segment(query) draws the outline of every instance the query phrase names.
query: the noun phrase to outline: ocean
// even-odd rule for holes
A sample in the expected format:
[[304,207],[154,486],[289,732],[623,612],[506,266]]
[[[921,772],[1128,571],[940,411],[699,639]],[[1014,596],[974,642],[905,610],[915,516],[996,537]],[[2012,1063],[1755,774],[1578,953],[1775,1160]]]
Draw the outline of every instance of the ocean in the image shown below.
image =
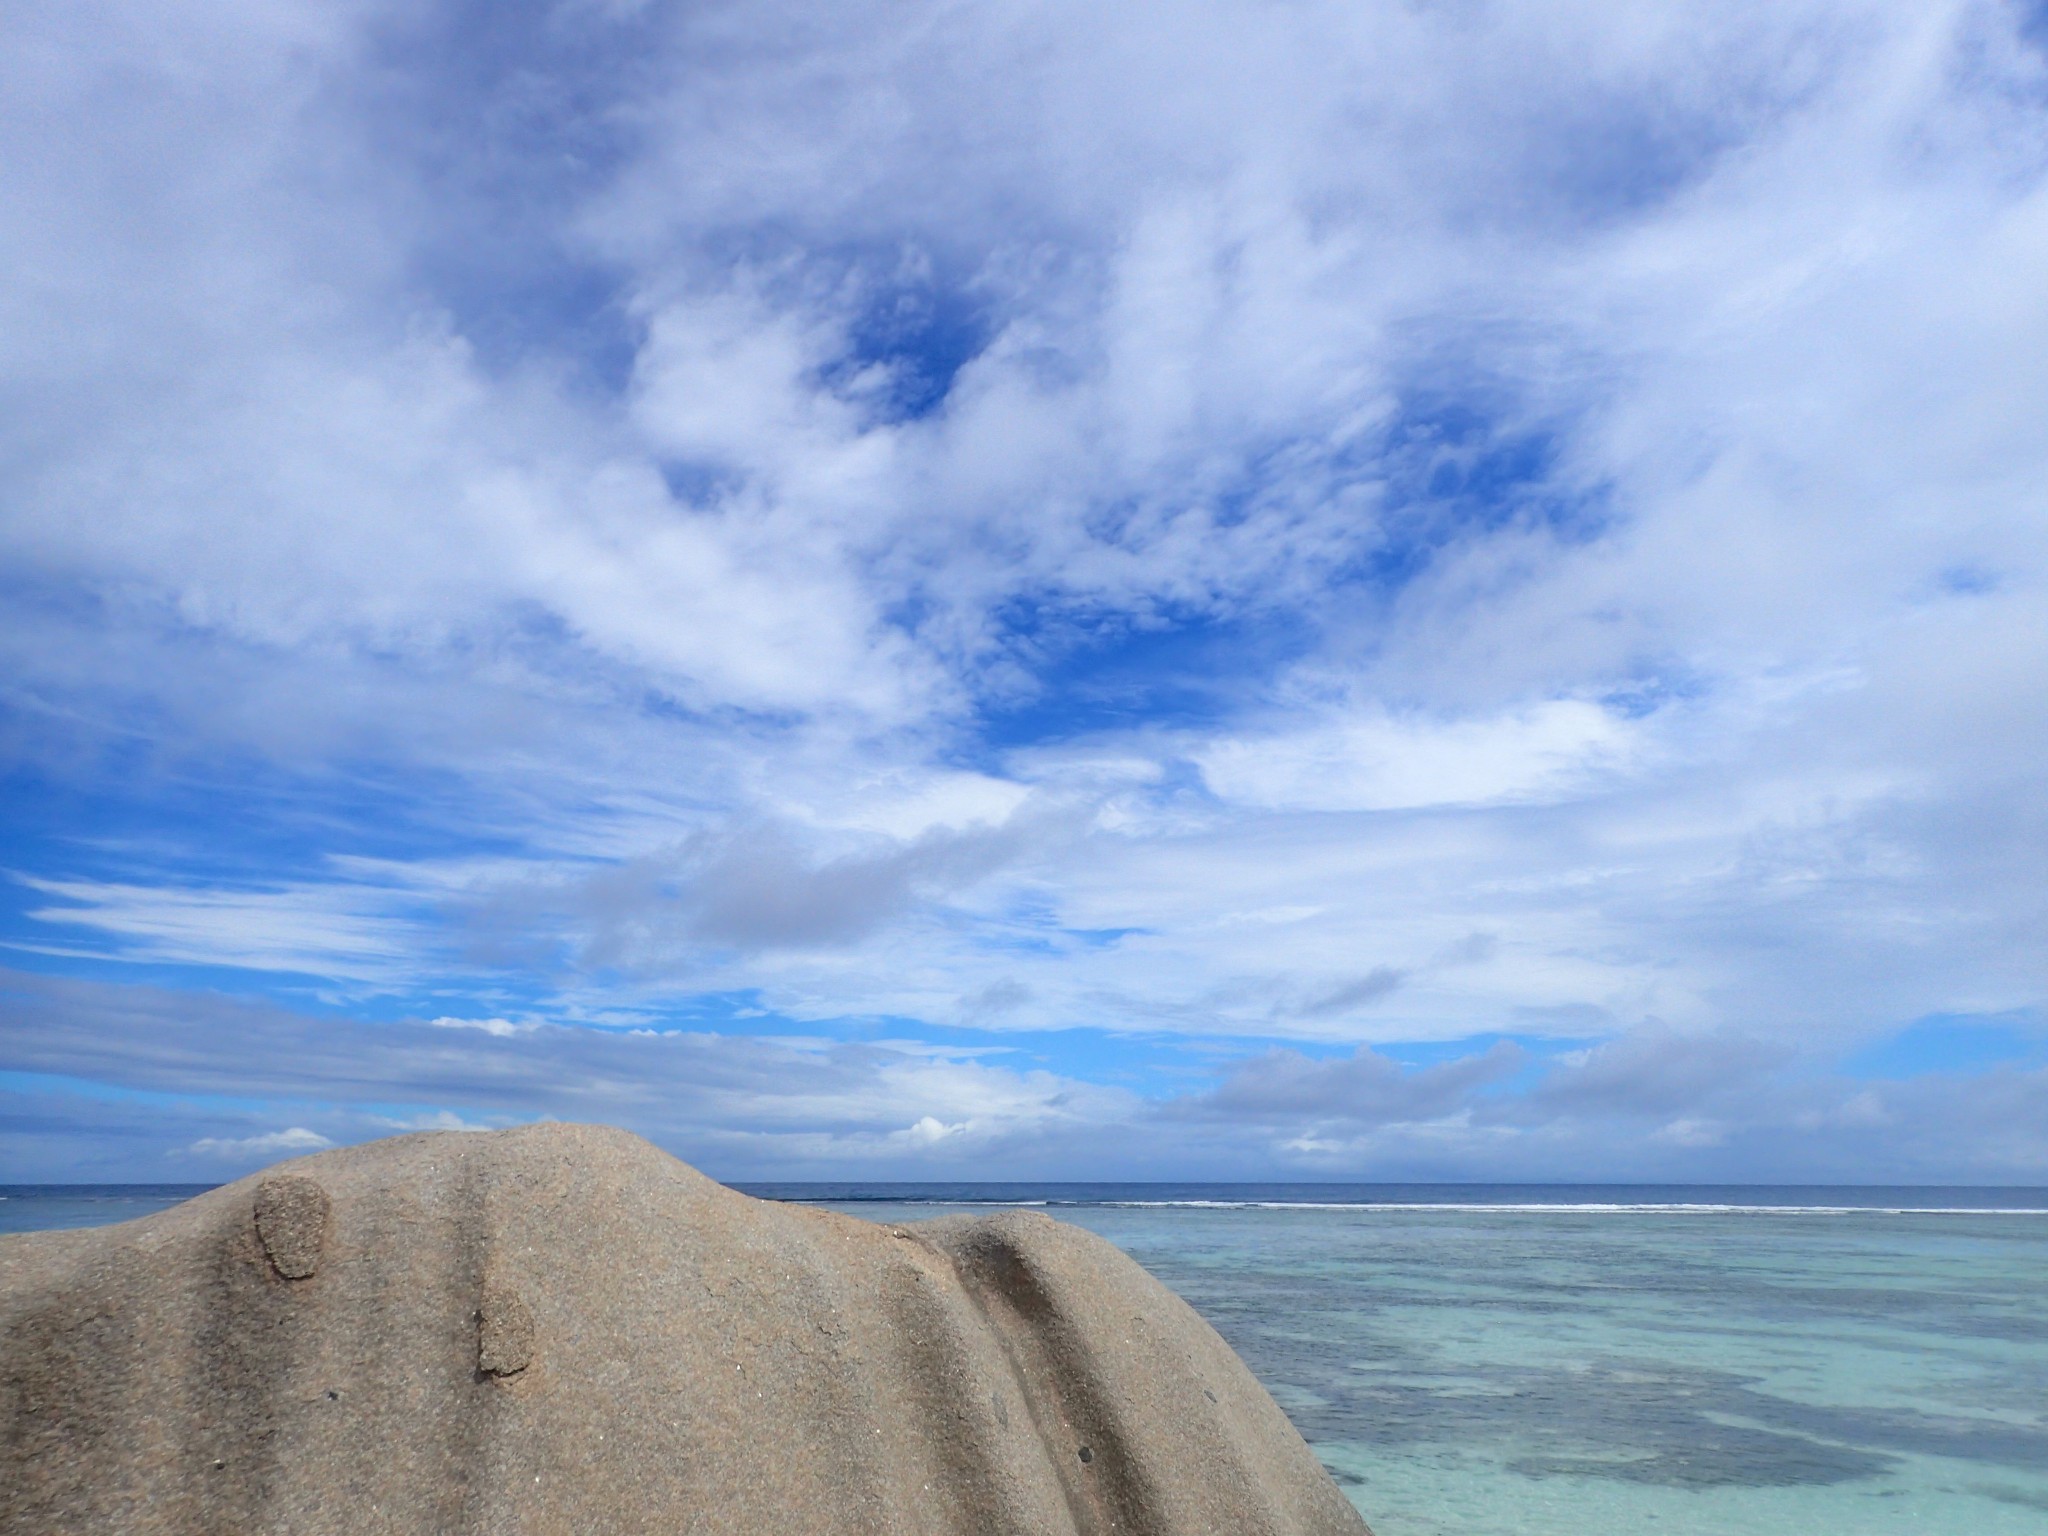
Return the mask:
[[[1227,1338],[1285,1409],[1380,1536],[1565,1536],[1636,1531],[1681,1536],[2048,1536],[2048,1190],[1515,1186],[741,1185],[888,1223],[1015,1204],[1039,1206],[1114,1241],[1190,1301]],[[192,1187],[0,1188],[0,1232],[115,1221],[164,1207]]]

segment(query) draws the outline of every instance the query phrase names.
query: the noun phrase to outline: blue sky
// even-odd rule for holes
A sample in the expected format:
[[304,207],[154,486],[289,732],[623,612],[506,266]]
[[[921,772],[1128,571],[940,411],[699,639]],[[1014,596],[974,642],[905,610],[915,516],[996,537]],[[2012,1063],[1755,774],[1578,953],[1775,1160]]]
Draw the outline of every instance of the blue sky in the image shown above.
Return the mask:
[[1056,5],[154,0],[86,7],[27,0],[0,33],[0,1179],[223,1179],[283,1154],[415,1128],[577,1117],[625,1123],[721,1177],[1584,1178],[2048,1182],[2048,66],[2037,8],[1993,1]]

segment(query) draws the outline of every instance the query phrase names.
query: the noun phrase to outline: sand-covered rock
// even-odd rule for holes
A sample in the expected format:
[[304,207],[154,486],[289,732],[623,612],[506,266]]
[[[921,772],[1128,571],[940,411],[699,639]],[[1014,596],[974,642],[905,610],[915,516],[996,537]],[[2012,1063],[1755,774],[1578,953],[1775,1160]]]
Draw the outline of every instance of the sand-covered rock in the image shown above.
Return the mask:
[[486,1135],[420,1134],[296,1160],[151,1217],[104,1229],[0,1238],[0,1532],[52,1532],[789,1533],[1361,1533],[1364,1526],[1271,1399],[1195,1312],[1105,1241],[1032,1212],[889,1227],[737,1195],[624,1131],[539,1125]]

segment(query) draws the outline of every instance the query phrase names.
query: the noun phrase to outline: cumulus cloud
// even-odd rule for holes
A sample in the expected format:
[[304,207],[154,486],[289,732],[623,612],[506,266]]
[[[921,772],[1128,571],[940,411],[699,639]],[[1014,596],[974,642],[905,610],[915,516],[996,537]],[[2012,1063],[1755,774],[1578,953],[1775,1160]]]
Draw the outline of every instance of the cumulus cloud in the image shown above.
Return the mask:
[[[1334,574],[1379,558],[1419,578],[1388,652],[1389,681],[1490,694],[1505,712],[1431,744],[1313,735],[1305,772],[1341,796],[1410,799],[1448,751],[1458,774],[1429,792],[1496,795],[1551,778],[1613,729],[1582,700],[1515,695],[1618,679],[1659,644],[1720,644],[1731,548],[1776,549],[1778,571],[1814,564],[1830,517],[1747,475],[1774,449],[1884,485],[1873,459],[1918,445],[1889,507],[1981,446],[2014,471],[2024,447],[1994,410],[1888,435],[1871,427],[1912,398],[1897,328],[1853,331],[1874,356],[1787,338],[1838,322],[1866,288],[1921,297],[1940,253],[2027,240],[2007,119],[2034,61],[1983,6],[1938,6],[1913,22],[1856,3],[1706,7],[1618,27],[1604,8],[1504,6],[1473,13],[1306,7],[1267,27],[1205,5],[1161,25],[1140,6],[1060,21],[1004,6],[964,16],[897,7],[834,17],[716,7],[557,18],[581,44],[507,62],[558,81],[505,151],[575,146],[590,170],[547,188],[557,220],[507,259],[611,272],[613,305],[638,319],[620,417],[484,360],[464,330],[484,274],[436,265],[451,244],[516,217],[488,188],[435,205],[423,184],[484,169],[436,161],[428,38],[447,18],[398,27],[377,7],[278,17],[215,54],[211,19],[174,7],[144,49],[133,12],[63,33],[65,67],[26,81],[23,112],[80,113],[124,70],[162,99],[175,134],[109,134],[15,193],[24,270],[42,273],[22,385],[63,355],[118,406],[86,417],[41,411],[21,557],[123,601],[117,623],[152,628],[151,590],[200,632],[276,647],[362,646],[422,665],[482,646],[517,688],[544,689],[577,654],[691,703],[902,718],[958,704],[999,677],[959,663],[1016,648],[997,607],[1024,593],[1047,615],[1346,602]],[[1778,575],[1749,586],[1818,643],[1912,561],[2012,566],[1998,471],[1957,548],[1879,513],[1890,536],[1809,604]],[[135,350],[56,347],[148,255],[134,332],[220,381],[174,411]],[[1990,282],[1941,347],[2011,388],[2024,294]],[[901,420],[862,402],[948,355],[942,411]],[[1466,485],[1529,453],[1504,524],[1455,516]],[[1811,396],[1819,372],[1830,415],[1795,444],[1753,386]],[[1599,492],[1632,536],[1611,546],[1545,507]],[[613,138],[569,105],[625,56],[609,106],[638,126]],[[486,120],[516,79],[451,82],[440,113]],[[400,86],[372,104],[356,72],[380,46]],[[524,336],[541,365],[584,335],[567,324]],[[221,249],[237,250],[240,287],[201,305]],[[118,214],[115,188],[150,175],[164,203]],[[1700,545],[1707,496],[1742,532]],[[151,481],[146,499],[109,497],[127,462]],[[1910,124],[1938,163],[1916,166],[1894,140]],[[1936,215],[1910,246],[1893,216],[1915,207]],[[535,621],[570,655],[534,656]],[[1883,121],[1858,106],[1891,81]]]

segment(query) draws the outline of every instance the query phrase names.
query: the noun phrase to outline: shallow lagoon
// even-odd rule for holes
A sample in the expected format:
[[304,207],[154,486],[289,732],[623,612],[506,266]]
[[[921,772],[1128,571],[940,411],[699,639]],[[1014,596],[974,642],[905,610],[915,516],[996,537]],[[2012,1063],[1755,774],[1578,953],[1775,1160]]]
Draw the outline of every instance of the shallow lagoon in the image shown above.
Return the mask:
[[[1641,1531],[1677,1536],[1904,1536],[2043,1536],[2048,1515],[2048,1215],[1742,1210],[1156,1207],[1062,1203],[1058,1212],[1123,1246],[1205,1313],[1273,1392],[1381,1536],[1558,1536]],[[916,1220],[933,1208],[862,1201],[837,1206],[872,1219]]]

